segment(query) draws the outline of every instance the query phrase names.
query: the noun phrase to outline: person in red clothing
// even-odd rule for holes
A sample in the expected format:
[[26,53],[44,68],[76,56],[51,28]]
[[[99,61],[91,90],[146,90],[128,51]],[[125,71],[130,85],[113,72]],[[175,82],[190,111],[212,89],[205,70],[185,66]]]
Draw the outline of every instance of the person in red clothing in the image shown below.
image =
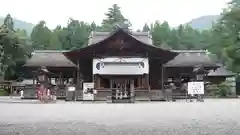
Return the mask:
[[44,93],[44,86],[41,84],[38,88],[38,90],[37,91],[39,100],[42,102],[42,98]]

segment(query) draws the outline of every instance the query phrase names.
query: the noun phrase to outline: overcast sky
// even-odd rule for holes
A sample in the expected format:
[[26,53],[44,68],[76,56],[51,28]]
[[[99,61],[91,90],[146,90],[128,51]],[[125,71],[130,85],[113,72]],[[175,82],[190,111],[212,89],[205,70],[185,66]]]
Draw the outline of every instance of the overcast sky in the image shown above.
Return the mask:
[[41,20],[45,20],[50,28],[54,28],[57,24],[65,25],[69,17],[80,20],[90,22],[94,21],[98,24],[100,24],[103,18],[109,7],[114,4],[118,4],[121,8],[124,16],[129,19],[132,23],[134,29],[138,29],[142,27],[145,22],[150,23],[156,20],[164,21],[164,20],[168,21],[171,26],[176,26],[183,23],[187,22],[192,19],[205,15],[211,15],[220,14],[221,10],[225,7],[228,0],[0,0],[2,5],[7,5],[5,6],[1,6],[0,12],[0,16],[5,16],[8,12],[15,18],[28,22],[36,24]]

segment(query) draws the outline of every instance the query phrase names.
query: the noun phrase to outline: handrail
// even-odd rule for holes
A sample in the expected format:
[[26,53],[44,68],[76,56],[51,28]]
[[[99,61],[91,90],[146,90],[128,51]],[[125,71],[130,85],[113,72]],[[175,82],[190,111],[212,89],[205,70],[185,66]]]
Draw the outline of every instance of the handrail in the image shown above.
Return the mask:
[[134,89],[134,92],[150,92],[148,89],[142,90]]

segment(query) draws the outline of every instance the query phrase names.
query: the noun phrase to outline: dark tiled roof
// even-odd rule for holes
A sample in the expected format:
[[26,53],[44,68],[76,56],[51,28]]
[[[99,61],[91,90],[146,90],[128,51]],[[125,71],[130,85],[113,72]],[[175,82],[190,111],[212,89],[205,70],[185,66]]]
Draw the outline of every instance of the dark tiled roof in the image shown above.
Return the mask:
[[214,72],[214,70],[210,70],[209,74],[207,75],[209,76],[213,76],[211,77],[217,76],[221,76],[226,77],[230,76],[228,77],[233,76],[237,75],[235,74],[231,71],[230,71],[225,68],[223,67],[225,66],[219,65],[221,67],[217,68]]
[[165,67],[193,67],[197,65],[202,65],[204,67],[218,67],[218,66],[209,56],[207,52],[208,51],[200,50],[171,50],[174,52],[178,52],[179,54],[172,60],[171,60],[165,64]]
[[37,50],[39,51],[35,51],[32,53],[32,57],[28,60],[24,66],[31,67],[37,67],[41,66],[50,67],[75,67],[76,65],[67,58],[63,53],[68,51],[61,50],[63,51],[47,50]]
[[143,49],[146,49],[146,52],[150,55],[165,58],[161,61],[164,63],[165,63],[171,59],[173,59],[178,53],[167,50],[153,45],[152,42],[150,34],[147,32],[133,32],[125,31],[124,29],[120,28],[117,29],[111,32],[92,32],[89,37],[89,45],[85,47],[72,50],[63,54],[66,55],[66,56],[73,59],[73,57],[92,57],[93,55],[93,51],[96,52],[97,50],[101,51],[101,49],[105,49],[103,45],[103,48],[102,45],[106,44],[110,39],[115,37],[118,36],[124,36],[131,39]]
[[[94,44],[103,40],[107,38],[108,38],[108,36],[112,33],[108,32],[92,32],[89,37],[89,40],[88,45]],[[142,42],[147,44],[152,45],[152,41],[151,36],[149,32],[133,32],[131,33],[133,37]]]

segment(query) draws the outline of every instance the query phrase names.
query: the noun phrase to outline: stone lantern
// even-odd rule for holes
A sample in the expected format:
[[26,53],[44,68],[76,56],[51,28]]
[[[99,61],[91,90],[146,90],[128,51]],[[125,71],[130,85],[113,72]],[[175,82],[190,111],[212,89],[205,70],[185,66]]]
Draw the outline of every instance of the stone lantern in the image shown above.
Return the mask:
[[40,84],[40,88],[41,86],[43,89],[43,95],[42,100],[46,101],[48,100],[50,95],[48,94],[50,94],[50,90],[48,90],[50,86],[50,78],[49,76],[54,73],[49,72],[46,67],[42,66],[36,71],[35,72],[36,74],[37,84]]
[[38,83],[43,84],[46,88],[46,86],[49,82],[49,77],[48,77],[50,73],[47,69],[48,68],[41,66],[43,67],[40,67],[37,71],[37,79]]
[[[198,65],[194,67],[193,71],[194,77],[194,81],[199,82],[203,82],[204,84],[204,78],[208,73],[208,71],[204,69],[205,68],[201,65]],[[203,100],[201,95],[197,95],[197,101],[199,101],[203,102],[205,100]]]

